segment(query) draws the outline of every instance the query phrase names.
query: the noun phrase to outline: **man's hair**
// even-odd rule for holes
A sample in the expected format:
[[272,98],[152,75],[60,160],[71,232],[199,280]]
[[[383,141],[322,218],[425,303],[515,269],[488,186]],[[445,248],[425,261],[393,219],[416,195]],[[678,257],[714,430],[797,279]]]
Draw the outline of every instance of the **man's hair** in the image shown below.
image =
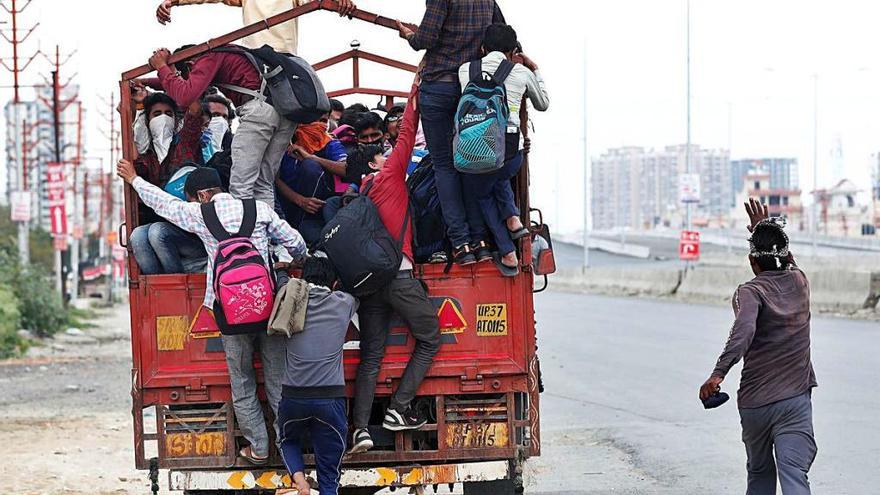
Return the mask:
[[369,109],[366,105],[359,103],[355,103],[346,108],[345,111],[350,111],[358,113],[364,113],[369,111]]
[[219,174],[216,169],[205,167],[200,167],[188,174],[184,187],[184,191],[188,197],[195,198],[199,191],[214,189],[222,189],[222,183]]
[[789,253],[789,240],[779,221],[772,219],[759,222],[754,228],[750,240],[751,250],[750,254],[762,271],[775,271],[788,269],[789,265],[788,257]]
[[384,151],[382,147],[378,145],[357,145],[348,155],[346,163],[346,171],[345,182],[351,183],[355,183],[359,185],[363,176],[373,172],[369,164],[374,161],[376,156],[382,155]]
[[374,128],[384,131],[384,121],[379,115],[373,112],[364,112],[359,116],[354,125],[355,132],[359,134],[367,129]]
[[165,93],[159,92],[151,94],[144,99],[144,113],[148,119],[153,107],[158,104],[168,104],[176,115],[178,112],[178,106],[175,100]]
[[506,53],[510,52],[516,49],[518,45],[517,34],[513,28],[505,24],[492,24],[486,30],[484,35],[483,46],[486,52],[494,52],[496,51]]
[[334,267],[328,258],[324,257],[309,257],[304,264],[302,272],[302,279],[311,284],[332,288],[338,277]]
[[214,94],[205,96],[203,100],[203,112],[207,115],[211,114],[209,113],[207,106],[208,103],[215,103],[225,105],[228,111],[228,119],[230,120],[234,119],[236,115],[234,109],[230,100],[223,96],[218,94]]
[[331,111],[335,111],[344,112],[345,108],[344,104],[340,101],[336,99],[330,99],[330,101]]
[[[186,64],[193,59],[187,59],[176,62],[174,65],[177,70],[181,72],[185,72],[188,68]],[[173,53],[174,54],[195,46],[197,46],[193,44],[186,44],[174,50]]]

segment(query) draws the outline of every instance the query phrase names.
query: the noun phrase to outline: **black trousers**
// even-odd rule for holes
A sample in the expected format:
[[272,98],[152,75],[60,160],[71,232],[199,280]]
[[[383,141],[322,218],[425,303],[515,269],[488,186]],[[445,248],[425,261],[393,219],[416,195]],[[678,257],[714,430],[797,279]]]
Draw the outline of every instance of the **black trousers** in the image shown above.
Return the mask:
[[426,290],[419,280],[411,278],[402,278],[395,280],[384,289],[375,294],[362,299],[358,313],[360,325],[360,362],[357,374],[353,421],[356,429],[368,426],[377,381],[393,314],[398,314],[409,327],[412,335],[416,341],[415,348],[391,402],[391,407],[402,413],[415,397],[418,388],[427,373],[440,346],[440,333],[436,310],[428,298]]

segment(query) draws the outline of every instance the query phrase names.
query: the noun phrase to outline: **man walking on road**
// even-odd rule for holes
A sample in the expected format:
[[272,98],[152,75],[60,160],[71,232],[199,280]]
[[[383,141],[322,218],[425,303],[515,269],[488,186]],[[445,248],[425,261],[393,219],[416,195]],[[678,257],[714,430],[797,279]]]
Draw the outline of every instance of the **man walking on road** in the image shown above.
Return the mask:
[[797,267],[789,250],[789,240],[783,229],[783,222],[769,218],[768,208],[752,198],[745,206],[751,221],[751,231],[749,260],[756,277],[738,288],[733,296],[733,306],[736,318],[727,343],[710,377],[700,389],[700,399],[705,400],[719,392],[721,383],[729,371],[740,359],[744,360],[738,402],[747,456],[748,486],[746,495],[772,495],[776,493],[777,475],[784,495],[810,495],[808,473],[817,452],[812,423],[811,391],[817,384],[811,361],[810,340],[810,287],[806,275]]

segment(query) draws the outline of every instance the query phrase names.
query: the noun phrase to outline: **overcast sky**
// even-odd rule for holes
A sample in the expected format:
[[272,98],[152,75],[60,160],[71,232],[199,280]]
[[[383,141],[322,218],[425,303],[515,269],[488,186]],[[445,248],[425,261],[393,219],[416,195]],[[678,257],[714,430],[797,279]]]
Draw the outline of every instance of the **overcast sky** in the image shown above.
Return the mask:
[[[880,70],[876,57],[880,2],[849,0],[824,1],[692,0],[693,141],[707,147],[732,147],[732,157],[793,156],[800,160],[803,190],[812,189],[813,74],[819,74],[819,140],[820,186],[831,180],[830,155],[836,136],[843,144],[846,174],[867,190],[871,154],[879,150]],[[573,231],[582,226],[583,182],[584,60],[587,64],[588,142],[590,155],[596,156],[611,146],[632,145],[659,147],[686,141],[685,0],[595,0],[551,3],[519,0],[499,0],[510,23],[518,29],[524,48],[540,65],[552,97],[551,111],[536,117],[532,175],[535,203],[560,230]],[[21,49],[27,54],[39,44],[46,50],[61,42],[63,50],[79,50],[65,71],[75,73],[89,112],[89,155],[106,154],[104,139],[98,132],[97,97],[118,88],[119,73],[143,63],[154,48],[202,41],[240,26],[240,10],[219,5],[176,8],[172,26],[160,27],[153,14],[158,0],[35,0],[19,21],[23,26],[38,20],[41,24],[33,39]],[[416,63],[419,59],[394,32],[318,12],[301,20],[301,54],[313,63],[346,50],[352,38],[361,40],[362,49]],[[417,0],[360,0],[361,8],[414,22],[420,20],[425,4]],[[409,81],[405,75],[366,69],[363,84],[407,89]],[[327,89],[349,85],[344,68],[323,75]],[[36,71],[48,72],[48,65],[35,63],[24,82],[39,81]]]

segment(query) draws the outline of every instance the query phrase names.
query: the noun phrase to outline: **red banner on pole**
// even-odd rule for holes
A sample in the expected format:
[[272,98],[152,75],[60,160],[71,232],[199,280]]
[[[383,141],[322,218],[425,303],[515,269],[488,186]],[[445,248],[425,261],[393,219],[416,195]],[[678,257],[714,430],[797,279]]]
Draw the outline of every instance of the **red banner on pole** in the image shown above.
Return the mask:
[[[51,230],[52,235],[56,237],[66,236],[68,232],[65,193],[66,186],[64,176],[63,164],[51,162],[47,164],[47,190]],[[56,250],[59,244],[56,242]]]
[[683,261],[699,261],[700,257],[700,233],[695,231],[682,231],[681,233],[679,249],[680,259]]

